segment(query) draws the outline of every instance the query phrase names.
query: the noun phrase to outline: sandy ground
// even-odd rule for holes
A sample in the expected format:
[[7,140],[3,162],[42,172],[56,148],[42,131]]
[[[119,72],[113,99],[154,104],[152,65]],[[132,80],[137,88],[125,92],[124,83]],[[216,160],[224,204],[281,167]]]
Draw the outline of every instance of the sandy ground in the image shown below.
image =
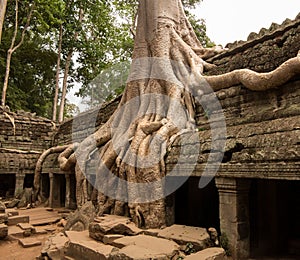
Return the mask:
[[38,235],[34,236],[34,238],[42,242],[42,245],[29,248],[23,248],[19,243],[17,239],[12,239],[14,238],[9,237],[4,240],[0,240],[0,259],[3,260],[32,260],[36,259],[37,256],[40,256],[42,246],[47,239],[51,234],[47,234],[43,235]]

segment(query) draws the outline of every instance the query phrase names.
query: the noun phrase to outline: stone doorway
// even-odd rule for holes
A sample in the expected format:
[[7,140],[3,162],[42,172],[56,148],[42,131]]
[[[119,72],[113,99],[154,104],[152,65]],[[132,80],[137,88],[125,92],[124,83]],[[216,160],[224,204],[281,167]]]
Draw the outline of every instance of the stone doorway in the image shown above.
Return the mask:
[[0,174],[0,197],[5,198],[9,198],[14,196],[15,187],[16,179],[16,175],[14,174]]
[[283,257],[289,259],[292,257],[292,259],[300,259],[300,181],[270,180],[256,180],[252,180],[252,184],[250,190],[250,253],[253,258],[262,257]]
[[200,177],[191,177],[175,192],[175,223],[177,224],[193,226],[198,227],[208,228],[213,227],[220,231],[219,216],[219,200],[218,191],[215,184],[215,180],[212,180],[205,188],[201,189],[198,188]]

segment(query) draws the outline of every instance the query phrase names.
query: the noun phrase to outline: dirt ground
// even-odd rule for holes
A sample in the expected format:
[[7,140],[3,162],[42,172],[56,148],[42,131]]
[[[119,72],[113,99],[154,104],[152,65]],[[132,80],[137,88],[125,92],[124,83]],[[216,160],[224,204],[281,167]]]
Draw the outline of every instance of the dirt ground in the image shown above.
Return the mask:
[[12,237],[8,237],[4,240],[0,240],[0,259],[3,260],[32,260],[36,259],[37,256],[40,256],[41,250],[44,243],[51,234],[46,234],[42,235],[38,235],[34,236],[34,238],[42,242],[42,245],[29,248],[23,248],[19,243],[16,237],[14,240]]

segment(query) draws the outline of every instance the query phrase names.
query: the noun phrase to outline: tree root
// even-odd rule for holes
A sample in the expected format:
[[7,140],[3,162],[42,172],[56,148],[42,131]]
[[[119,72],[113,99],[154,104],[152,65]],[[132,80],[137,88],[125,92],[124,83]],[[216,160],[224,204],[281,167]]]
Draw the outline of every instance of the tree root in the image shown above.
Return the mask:
[[228,88],[235,85],[241,84],[247,88],[253,91],[264,91],[281,86],[295,76],[300,74],[300,52],[299,50],[297,57],[288,60],[281,65],[276,69],[270,72],[266,73],[258,73],[248,69],[235,70],[231,72],[224,74],[216,76],[202,76],[208,83],[212,88],[212,89],[216,91],[221,89]]

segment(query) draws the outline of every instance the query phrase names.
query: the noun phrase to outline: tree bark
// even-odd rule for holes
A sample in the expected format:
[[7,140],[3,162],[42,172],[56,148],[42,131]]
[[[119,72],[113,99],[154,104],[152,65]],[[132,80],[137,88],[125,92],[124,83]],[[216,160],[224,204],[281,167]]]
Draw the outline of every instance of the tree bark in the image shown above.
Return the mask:
[[7,4],[7,0],[0,0],[0,42],[1,44],[2,34],[3,27],[5,16]]
[[8,84],[10,71],[10,67],[12,55],[23,43],[24,41],[25,34],[30,24],[30,23],[35,6],[33,3],[27,16],[27,18],[26,23],[23,29],[21,34],[21,38],[18,44],[16,46],[15,43],[16,39],[18,30],[18,0],[16,0],[15,20],[15,27],[14,34],[12,40],[11,45],[7,53],[6,66],[6,70],[4,80],[3,89],[2,93],[1,106],[5,107],[6,101],[6,95]]
[[60,67],[61,58],[62,44],[62,33],[63,35],[62,29],[62,25],[61,23],[59,33],[58,50],[57,65],[56,70],[55,89],[55,93],[53,102],[53,106],[52,121],[56,122],[57,114],[58,97],[59,91],[59,85]]
[[65,66],[63,82],[62,89],[62,93],[60,105],[58,120],[60,124],[63,121],[64,117],[64,112],[65,102],[67,91],[67,83],[69,74],[70,64],[71,66],[71,61],[73,53],[73,48],[69,50],[66,61]]
[[[69,71],[71,63],[72,55],[73,57],[74,48],[72,47],[69,51],[67,57],[65,67],[63,83],[62,90],[62,94],[60,106],[58,122],[59,121],[60,124],[63,121],[64,117],[64,112],[65,102],[67,91],[67,82],[69,74]],[[79,11],[79,23],[82,23],[83,17],[83,11],[81,8]],[[79,33],[77,32],[75,32],[74,39],[74,41],[77,41]]]

